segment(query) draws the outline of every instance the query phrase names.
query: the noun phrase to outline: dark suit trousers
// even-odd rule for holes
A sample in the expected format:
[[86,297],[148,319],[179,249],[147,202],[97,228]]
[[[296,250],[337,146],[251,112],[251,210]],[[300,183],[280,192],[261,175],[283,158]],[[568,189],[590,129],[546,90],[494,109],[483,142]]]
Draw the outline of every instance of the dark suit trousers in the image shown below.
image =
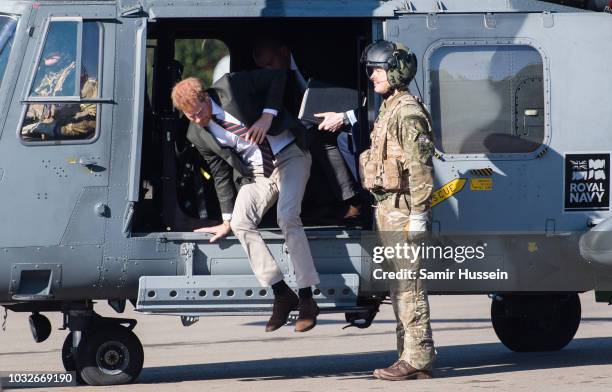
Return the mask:
[[338,148],[337,141],[337,134],[325,131],[321,131],[315,128],[308,129],[310,151],[313,159],[324,172],[327,182],[335,198],[339,201],[345,201],[355,196],[358,186],[348,168],[343,157]]
[[357,145],[358,147],[357,137],[359,134],[359,125],[355,123],[352,127],[351,133],[342,131],[338,133],[337,142],[338,148],[350,170],[353,177],[357,183],[359,188],[357,189],[361,190],[360,186],[361,182],[358,170],[358,164]]

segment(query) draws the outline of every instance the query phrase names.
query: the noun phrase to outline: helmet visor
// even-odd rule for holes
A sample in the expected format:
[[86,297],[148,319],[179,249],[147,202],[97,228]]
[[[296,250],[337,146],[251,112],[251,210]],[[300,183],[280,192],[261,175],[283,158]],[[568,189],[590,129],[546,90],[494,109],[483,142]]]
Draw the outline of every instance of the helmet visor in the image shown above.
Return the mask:
[[366,70],[368,77],[371,77],[375,70],[378,69],[382,69],[386,71],[388,70],[388,65],[384,63],[370,63],[366,64]]

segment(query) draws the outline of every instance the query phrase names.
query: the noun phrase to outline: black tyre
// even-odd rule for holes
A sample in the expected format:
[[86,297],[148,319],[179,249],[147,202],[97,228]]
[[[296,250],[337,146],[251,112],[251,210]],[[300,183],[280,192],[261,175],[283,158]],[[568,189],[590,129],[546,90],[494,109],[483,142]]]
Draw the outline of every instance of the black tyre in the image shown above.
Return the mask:
[[105,325],[96,331],[90,331],[83,339],[77,351],[76,362],[78,373],[87,384],[97,386],[126,384],[134,381],[139,375],[143,367],[144,355],[142,345],[134,333],[128,329],[119,325]]
[[33,338],[38,343],[44,342],[50,335],[52,327],[50,322],[48,318],[38,313],[34,313],[29,316],[29,322]]
[[71,349],[72,346],[73,332],[70,332],[64,341],[62,348],[62,362],[64,369],[68,372],[76,372],[76,378],[77,384],[84,384],[84,382],[80,375],[76,370],[76,361],[72,352]]
[[511,350],[516,352],[553,351],[559,350],[566,346],[573,338],[579,326],[581,318],[581,308],[578,293],[555,295],[507,295],[493,301],[491,309],[492,323],[496,334],[502,343]]
[[65,370],[68,372],[76,371],[76,364],[75,360],[71,351],[72,344],[73,332],[70,332],[65,339],[62,348],[62,362]]

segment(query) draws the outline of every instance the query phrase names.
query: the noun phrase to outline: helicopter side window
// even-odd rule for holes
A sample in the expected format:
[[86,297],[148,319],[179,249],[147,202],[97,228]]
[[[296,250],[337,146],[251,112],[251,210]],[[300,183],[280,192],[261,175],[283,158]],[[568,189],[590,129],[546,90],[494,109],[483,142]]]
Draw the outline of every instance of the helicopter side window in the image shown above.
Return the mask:
[[545,140],[544,114],[543,62],[541,55],[535,48],[525,45],[476,45],[456,46],[448,45],[433,50],[429,59],[428,74],[431,110],[436,148],[444,153],[455,154],[527,153],[536,151]]
[[99,106],[98,98],[101,38],[102,28],[98,22],[66,21],[51,21],[27,101],[28,102],[20,131],[21,139],[28,142],[83,140],[93,139],[96,134]]

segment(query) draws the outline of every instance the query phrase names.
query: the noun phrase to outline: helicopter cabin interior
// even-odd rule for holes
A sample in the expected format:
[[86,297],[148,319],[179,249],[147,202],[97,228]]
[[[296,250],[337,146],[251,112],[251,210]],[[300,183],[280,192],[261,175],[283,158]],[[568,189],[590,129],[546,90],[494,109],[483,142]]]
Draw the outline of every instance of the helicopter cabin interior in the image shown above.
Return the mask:
[[[254,42],[259,37],[282,37],[282,42],[289,47],[298,68],[306,80],[311,79],[356,90],[359,98],[355,103],[358,118],[366,122],[367,111],[359,103],[367,94],[367,76],[359,62],[361,51],[372,39],[372,20],[363,18],[289,19],[282,20],[271,18],[221,19],[159,19],[147,25],[147,69],[140,183],[141,187],[132,232],[137,233],[172,231],[183,233],[221,220],[221,213],[209,169],[197,150],[186,138],[189,121],[172,106],[171,90],[179,80],[193,76],[201,78],[207,88],[226,71],[235,72],[257,68],[252,55]],[[364,227],[370,224],[366,207],[362,211],[361,219],[347,220],[342,218],[348,204],[332,195],[333,179],[314,158],[302,206],[302,216],[305,226]],[[275,207],[271,207],[259,227],[276,228]],[[368,133],[361,133],[353,148],[360,152],[369,141]],[[317,132],[316,125],[307,132]]]

